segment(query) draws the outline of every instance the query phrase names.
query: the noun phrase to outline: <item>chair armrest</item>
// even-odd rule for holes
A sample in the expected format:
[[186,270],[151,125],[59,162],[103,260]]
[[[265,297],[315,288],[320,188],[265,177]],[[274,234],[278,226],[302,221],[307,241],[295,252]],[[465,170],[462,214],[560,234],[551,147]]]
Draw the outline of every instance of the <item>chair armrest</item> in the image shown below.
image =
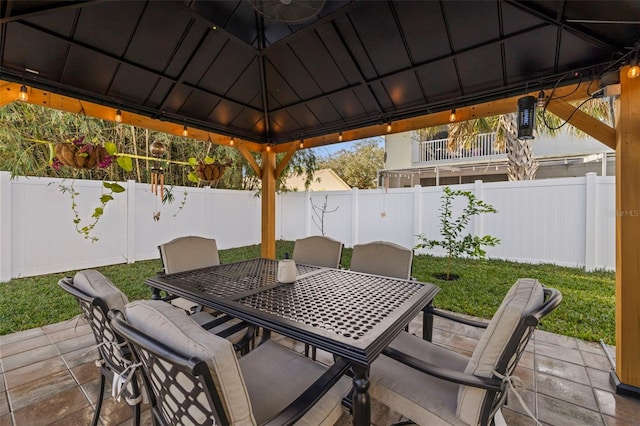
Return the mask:
[[480,328],[487,329],[488,323],[473,320],[447,312],[434,308],[431,302],[422,308],[423,316],[423,339],[430,342],[432,341],[433,333],[433,317],[437,316],[468,325]]
[[457,315],[431,307],[424,310],[425,313],[437,316],[451,320],[460,323],[480,328],[486,329],[489,323],[469,319],[461,316]]
[[503,383],[502,380],[494,378],[488,378],[467,374],[461,372],[440,367],[430,363],[421,360],[396,349],[388,347],[383,350],[383,354],[395,360],[424,373],[440,379],[464,385],[498,392],[502,390]]
[[274,426],[291,425],[298,421],[332,386],[336,384],[349,368],[350,364],[341,357],[335,361],[333,365],[295,400],[281,412],[263,425],[268,426]]

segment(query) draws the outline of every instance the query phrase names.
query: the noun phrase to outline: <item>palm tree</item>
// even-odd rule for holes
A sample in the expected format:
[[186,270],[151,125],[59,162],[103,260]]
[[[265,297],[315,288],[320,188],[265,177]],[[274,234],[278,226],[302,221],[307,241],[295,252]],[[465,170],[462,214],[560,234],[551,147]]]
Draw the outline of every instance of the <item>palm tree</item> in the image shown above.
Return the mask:
[[[538,162],[534,159],[531,141],[517,138],[517,117],[515,113],[482,118],[450,124],[448,128],[448,136],[447,149],[454,152],[458,147],[469,148],[473,146],[479,134],[492,132],[496,133],[495,143],[496,149],[505,149],[507,154],[507,176],[510,181],[525,180],[534,180],[538,167]],[[555,136],[566,123],[553,114],[547,114],[546,109],[536,108],[536,129],[539,134]],[[611,113],[610,102],[601,98],[591,98],[588,102],[584,102],[578,106],[585,112],[601,120],[610,122]],[[570,125],[569,134],[579,137],[587,137],[584,133]]]

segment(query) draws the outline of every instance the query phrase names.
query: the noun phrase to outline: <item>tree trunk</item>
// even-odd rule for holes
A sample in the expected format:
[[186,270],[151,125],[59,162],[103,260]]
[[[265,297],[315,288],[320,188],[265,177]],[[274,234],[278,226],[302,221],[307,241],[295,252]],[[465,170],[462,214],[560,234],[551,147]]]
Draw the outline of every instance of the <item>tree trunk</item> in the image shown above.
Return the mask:
[[530,140],[519,140],[517,137],[517,118],[516,114],[509,114],[501,117],[500,121],[505,131],[506,147],[508,165],[507,169],[508,181],[533,180],[538,168],[538,162],[534,160]]

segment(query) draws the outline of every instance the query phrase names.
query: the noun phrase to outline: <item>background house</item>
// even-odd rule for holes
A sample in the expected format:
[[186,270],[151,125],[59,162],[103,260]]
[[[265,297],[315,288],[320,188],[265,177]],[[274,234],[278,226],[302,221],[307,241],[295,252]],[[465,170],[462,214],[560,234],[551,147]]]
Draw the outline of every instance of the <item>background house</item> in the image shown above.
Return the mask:
[[[314,178],[308,190],[313,191],[334,191],[349,190],[352,188],[331,169],[321,169],[314,172]],[[296,176],[291,175],[286,181],[286,186],[292,191],[306,191],[305,185],[306,175]]]
[[[505,152],[494,147],[495,134],[491,133],[479,135],[474,147],[450,152],[446,150],[447,143],[446,134],[437,139],[422,141],[418,139],[418,132],[413,131],[387,135],[385,139],[385,168],[379,172],[379,186],[390,188],[411,187],[415,185],[428,186],[471,183],[478,179],[486,182],[507,181],[507,158]],[[593,172],[600,176],[613,176],[615,172],[615,152],[600,142],[592,138],[579,138],[564,131],[557,136],[537,136],[532,142],[534,156],[539,164],[536,179],[585,176],[586,173]]]

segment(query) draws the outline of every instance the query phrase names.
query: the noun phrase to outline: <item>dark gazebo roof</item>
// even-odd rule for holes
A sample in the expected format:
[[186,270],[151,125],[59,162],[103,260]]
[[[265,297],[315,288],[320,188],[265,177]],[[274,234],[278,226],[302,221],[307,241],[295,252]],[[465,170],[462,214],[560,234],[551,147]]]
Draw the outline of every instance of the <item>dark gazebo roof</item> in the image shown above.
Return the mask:
[[[394,121],[515,95],[580,80],[597,79],[633,59],[640,36],[640,1],[326,1],[308,0],[198,1],[44,1],[8,0],[0,3],[0,79],[20,82],[49,91],[196,128],[261,143],[280,143]],[[266,16],[275,12],[289,15]]]

